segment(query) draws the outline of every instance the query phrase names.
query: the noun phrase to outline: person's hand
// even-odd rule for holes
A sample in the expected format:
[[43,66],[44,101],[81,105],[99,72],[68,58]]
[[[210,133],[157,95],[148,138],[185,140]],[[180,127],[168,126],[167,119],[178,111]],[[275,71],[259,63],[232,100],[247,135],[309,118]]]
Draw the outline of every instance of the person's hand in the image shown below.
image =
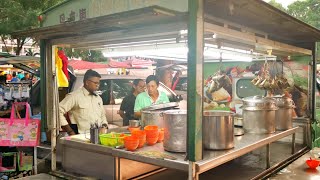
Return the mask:
[[69,134],[67,135],[73,136],[71,135],[75,135],[77,134],[73,131],[71,131],[67,133]]
[[103,126],[101,127],[108,129],[109,129],[108,126],[109,125],[105,123],[101,125]]

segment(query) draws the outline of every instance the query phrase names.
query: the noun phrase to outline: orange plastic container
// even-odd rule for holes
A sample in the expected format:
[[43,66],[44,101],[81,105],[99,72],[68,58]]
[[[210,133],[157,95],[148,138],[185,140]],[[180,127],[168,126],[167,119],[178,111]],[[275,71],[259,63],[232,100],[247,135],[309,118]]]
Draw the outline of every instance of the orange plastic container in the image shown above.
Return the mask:
[[154,138],[158,136],[158,126],[152,125],[147,125],[149,126],[145,126],[144,129],[146,133],[147,138],[150,137],[150,138]]
[[153,145],[157,143],[158,137],[156,137],[148,138],[147,136],[146,140],[148,145]]
[[131,133],[131,135],[133,131],[141,130],[140,129],[140,127],[129,127],[128,129]]
[[312,160],[311,158],[308,160],[306,160],[306,164],[308,165],[310,169],[315,169],[319,166],[320,162],[319,160]]
[[132,151],[136,150],[139,144],[139,139],[136,137],[132,136],[128,136],[124,138],[124,143],[125,147],[128,151]]
[[157,142],[159,143],[163,141],[164,139],[164,129],[162,128],[159,130],[159,134]]
[[137,137],[139,139],[139,143],[138,148],[139,148],[143,147],[146,141],[146,134],[144,130],[134,130],[136,131],[132,131],[132,136]]

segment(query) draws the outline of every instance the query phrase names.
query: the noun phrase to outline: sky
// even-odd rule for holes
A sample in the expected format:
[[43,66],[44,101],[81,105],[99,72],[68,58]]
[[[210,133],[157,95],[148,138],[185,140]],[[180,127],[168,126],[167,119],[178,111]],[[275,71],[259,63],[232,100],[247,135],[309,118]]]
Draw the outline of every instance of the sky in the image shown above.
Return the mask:
[[[285,6],[285,8],[292,3],[298,0],[276,0],[276,2],[281,3],[284,8]],[[265,0],[264,1],[268,2],[271,0]]]

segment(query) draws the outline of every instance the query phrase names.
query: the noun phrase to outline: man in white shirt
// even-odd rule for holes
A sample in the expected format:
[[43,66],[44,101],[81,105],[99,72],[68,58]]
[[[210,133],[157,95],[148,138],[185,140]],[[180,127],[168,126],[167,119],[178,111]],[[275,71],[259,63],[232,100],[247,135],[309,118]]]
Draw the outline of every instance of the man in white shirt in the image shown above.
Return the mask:
[[[73,92],[68,94],[59,104],[59,117],[62,129],[70,135],[74,135],[78,133],[85,133],[85,131],[90,129],[90,124],[98,123],[100,125],[106,128],[108,127],[108,123],[106,118],[105,111],[103,107],[103,103],[101,97],[95,93],[99,88],[101,75],[98,73],[90,69],[85,73],[83,81],[83,87]],[[68,123],[64,115],[67,113],[69,115],[71,122],[72,128]]]

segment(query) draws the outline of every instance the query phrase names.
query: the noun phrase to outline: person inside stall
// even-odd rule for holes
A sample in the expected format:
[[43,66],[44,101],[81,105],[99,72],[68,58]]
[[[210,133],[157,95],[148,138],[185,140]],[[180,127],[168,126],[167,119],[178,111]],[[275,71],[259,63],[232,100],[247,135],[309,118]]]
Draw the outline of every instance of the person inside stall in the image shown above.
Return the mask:
[[10,82],[19,82],[20,81],[17,77],[16,72],[13,72],[12,75],[12,80],[11,78]]
[[121,104],[119,112],[120,115],[123,119],[123,126],[128,126],[129,124],[129,120],[139,119],[134,117],[134,108],[136,97],[136,96],[145,91],[145,82],[141,79],[135,79],[133,82],[133,87],[132,91],[129,95],[124,98]]
[[182,74],[183,73],[179,70],[175,73],[175,77],[174,75],[172,82],[172,87],[170,88],[174,91],[180,79],[180,77]]
[[159,81],[157,77],[153,75],[151,75],[147,77],[146,81],[147,91],[145,92],[140,93],[136,98],[134,108],[134,114],[135,118],[140,118],[141,116],[141,110],[146,107],[157,104],[168,103],[170,102],[168,97],[167,97],[166,93],[158,91],[159,83]]
[[23,78],[20,80],[24,81],[28,81],[31,80],[30,75],[29,73],[25,73]]
[[[101,75],[97,72],[91,69],[85,72],[83,83],[83,87],[73,92],[68,94],[59,104],[59,117],[62,129],[70,135],[74,135],[80,133],[85,133],[85,131],[90,129],[90,125],[97,123],[104,128],[108,128],[108,124],[102,100],[100,96],[95,93],[99,88]],[[64,114],[68,113],[71,123],[69,125],[64,115]]]

